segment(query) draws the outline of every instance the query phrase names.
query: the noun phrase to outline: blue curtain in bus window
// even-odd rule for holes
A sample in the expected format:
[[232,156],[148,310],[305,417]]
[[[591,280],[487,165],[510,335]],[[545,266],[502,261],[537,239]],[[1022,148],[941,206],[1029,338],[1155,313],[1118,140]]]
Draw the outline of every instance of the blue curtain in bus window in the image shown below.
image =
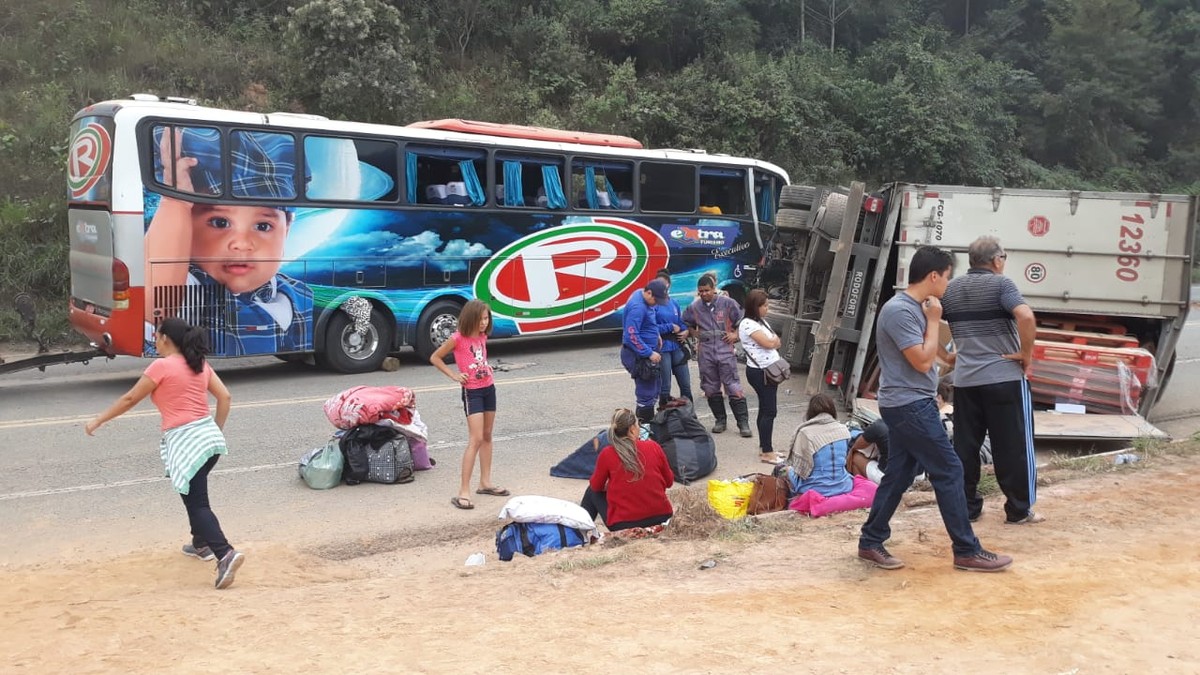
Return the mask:
[[483,188],[472,160],[463,160],[458,163],[472,206],[480,206],[484,204],[486,200],[485,192]]
[[504,204],[507,206],[524,206],[524,202],[522,180],[522,168],[520,162],[512,161],[504,161],[503,166],[505,195],[504,196]]
[[552,165],[546,165],[542,167],[543,187],[548,202],[547,207],[553,209],[561,209],[567,207],[567,201],[564,192],[559,171],[557,167]]
[[410,152],[405,152],[406,168],[406,198],[408,204],[417,204],[417,154]]
[[774,214],[773,195],[770,189],[770,183],[762,183],[759,192],[759,220],[768,222],[772,221]]
[[620,210],[621,206],[620,198],[617,193],[610,180],[605,177],[605,183],[606,189],[609,199],[610,208]]
[[595,181],[595,168],[591,166],[585,167],[585,180],[586,186],[585,190],[586,202],[589,209],[599,209],[599,201]]

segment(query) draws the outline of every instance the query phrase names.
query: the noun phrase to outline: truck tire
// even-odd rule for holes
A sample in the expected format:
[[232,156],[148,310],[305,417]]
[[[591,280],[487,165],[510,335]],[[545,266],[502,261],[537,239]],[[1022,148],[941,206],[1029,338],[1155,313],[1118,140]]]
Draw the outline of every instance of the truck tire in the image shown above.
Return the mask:
[[377,371],[391,348],[393,341],[394,323],[386,313],[373,308],[367,328],[361,335],[356,331],[353,319],[343,311],[335,311],[327,324],[323,351],[317,352],[316,359],[319,365],[334,372],[349,374]]
[[794,185],[786,185],[782,187],[780,195],[780,209],[812,210],[816,189],[810,186]]
[[[418,322],[418,328],[414,347],[417,355],[423,361],[427,362],[432,355],[457,329],[458,316],[462,308],[462,304],[452,300],[440,300],[431,304],[422,314]],[[445,360],[448,362],[452,361],[452,357]]]
[[848,201],[847,195],[836,193],[829,193],[821,207],[813,217],[813,229],[825,236],[836,240],[839,236]]
[[781,230],[792,231],[807,231],[811,212],[804,210],[786,209],[782,209],[777,212],[775,223],[777,228]]

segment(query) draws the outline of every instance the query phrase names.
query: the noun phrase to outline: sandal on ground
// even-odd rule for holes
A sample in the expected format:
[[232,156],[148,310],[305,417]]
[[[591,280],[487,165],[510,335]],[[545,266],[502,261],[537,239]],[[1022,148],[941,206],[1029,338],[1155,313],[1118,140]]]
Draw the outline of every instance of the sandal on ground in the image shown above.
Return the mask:
[[509,496],[510,493],[508,489],[492,486],[494,487],[482,487],[476,490],[476,494],[482,495],[499,496]]
[[763,463],[772,464],[772,465],[781,463],[786,460],[777,454],[760,454],[760,461]]
[[467,510],[476,508],[469,498],[455,497],[451,498],[450,503],[458,509]]

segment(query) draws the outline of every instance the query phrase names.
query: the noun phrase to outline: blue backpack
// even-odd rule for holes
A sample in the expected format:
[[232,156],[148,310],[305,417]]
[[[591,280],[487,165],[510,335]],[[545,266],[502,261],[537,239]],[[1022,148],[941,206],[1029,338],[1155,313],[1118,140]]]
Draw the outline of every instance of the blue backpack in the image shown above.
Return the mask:
[[582,546],[588,544],[588,536],[579,530],[559,524],[539,523],[526,523],[512,522],[500,528],[496,535],[496,546],[500,561],[511,561],[515,554],[519,553],[531,557],[549,551]]

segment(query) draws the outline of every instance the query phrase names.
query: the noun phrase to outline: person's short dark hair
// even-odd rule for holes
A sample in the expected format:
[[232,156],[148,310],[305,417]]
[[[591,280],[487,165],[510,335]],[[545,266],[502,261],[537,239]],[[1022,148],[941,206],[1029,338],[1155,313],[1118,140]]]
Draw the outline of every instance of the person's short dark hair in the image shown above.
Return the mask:
[[944,403],[953,403],[953,386],[950,382],[948,377],[943,377],[938,381],[937,388],[937,395],[942,398]]
[[655,274],[655,279],[664,279],[670,282],[672,277],[670,272],[667,268],[663,268],[658,270]]
[[806,414],[806,420],[809,420],[823,413],[828,414],[836,419],[837,415],[836,403],[832,397],[827,394],[821,393],[812,397],[809,402]]
[[908,283],[912,284],[921,283],[931,272],[942,272],[952,269],[954,264],[954,259],[951,253],[934,246],[921,246],[914,254],[909,266]]
[[714,277],[706,273],[700,276],[697,284],[697,288],[701,288],[710,287],[715,288],[716,284],[716,281]]

